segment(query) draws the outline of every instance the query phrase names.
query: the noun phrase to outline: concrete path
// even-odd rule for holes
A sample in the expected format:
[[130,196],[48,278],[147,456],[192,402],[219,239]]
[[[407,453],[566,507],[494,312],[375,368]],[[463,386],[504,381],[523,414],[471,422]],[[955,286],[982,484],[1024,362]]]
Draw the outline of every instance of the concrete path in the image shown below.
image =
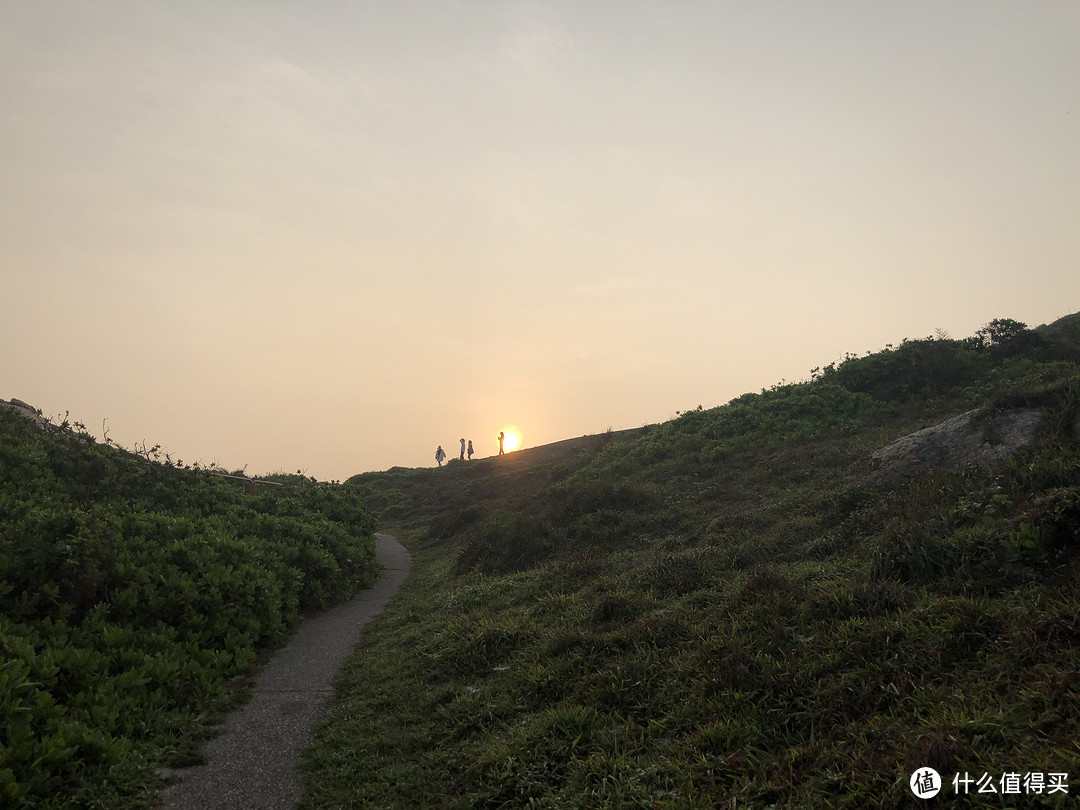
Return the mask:
[[223,734],[205,745],[206,764],[180,771],[180,779],[166,787],[160,810],[291,810],[299,803],[303,788],[298,769],[303,749],[312,742],[315,726],[326,716],[339,668],[359,642],[364,625],[384,608],[407,575],[413,559],[393,536],[377,533],[377,555],[385,570],[380,582],[354,599],[314,619],[304,622],[287,646],[274,655],[257,679],[252,700],[228,717]]

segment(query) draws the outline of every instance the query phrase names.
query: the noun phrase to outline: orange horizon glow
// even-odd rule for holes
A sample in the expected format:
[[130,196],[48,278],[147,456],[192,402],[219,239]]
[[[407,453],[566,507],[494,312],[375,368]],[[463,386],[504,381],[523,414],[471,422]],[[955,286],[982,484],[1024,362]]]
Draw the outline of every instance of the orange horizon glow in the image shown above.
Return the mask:
[[294,470],[327,482],[366,472],[433,465],[436,446],[457,460],[462,436],[473,441],[473,459],[495,456],[507,415],[531,426],[529,444],[515,422],[505,426],[504,453],[578,437],[663,423],[687,407],[714,407],[856,354],[942,331],[961,339],[998,317],[1038,327],[1080,307],[1078,256],[1080,19],[1075,3],[969,3],[949,16],[932,3],[628,3],[615,6],[555,0],[541,3],[426,3],[423,21],[403,3],[6,3],[0,32],[0,179],[0,342],[0,397],[21,399],[62,421],[66,412],[102,441],[158,444],[176,458],[264,474]]
[[505,452],[511,452],[517,449],[521,446],[521,432],[516,426],[507,426],[502,431],[504,435],[503,448]]

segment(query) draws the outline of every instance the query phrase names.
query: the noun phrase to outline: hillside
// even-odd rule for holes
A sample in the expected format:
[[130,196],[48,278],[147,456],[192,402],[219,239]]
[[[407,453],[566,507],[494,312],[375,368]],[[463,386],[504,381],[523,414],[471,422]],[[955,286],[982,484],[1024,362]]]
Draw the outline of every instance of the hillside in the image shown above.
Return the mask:
[[[646,428],[587,436],[478,461],[364,474],[336,487],[288,476],[265,488],[182,466],[146,447],[135,453],[96,443],[78,423],[50,426],[0,407],[0,807],[154,807],[164,769],[187,764],[258,665],[301,621],[373,581],[373,529],[395,532],[416,558],[411,575],[344,670],[333,715],[308,755],[306,807],[901,807],[918,804],[907,780],[934,767],[952,803],[1064,807],[1080,790],[1080,748],[1075,740],[1080,686],[1080,316],[1033,329],[1003,318],[964,340],[922,339],[812,370],[808,382],[780,385]],[[1033,426],[1029,438],[1015,445],[1016,425]],[[882,477],[882,458],[907,463]]]
[[373,520],[346,490],[318,486],[297,476],[265,487],[158,460],[153,447],[137,453],[98,443],[77,424],[51,425],[18,406],[0,409],[0,808],[124,808],[153,806],[162,768],[192,763],[195,743],[214,732],[219,717],[243,691],[244,683],[262,657],[285,640],[305,614],[322,610],[375,580]]
[[[413,552],[417,564],[395,603],[379,618],[342,679],[336,711],[308,758],[308,807],[900,807],[919,804],[908,781],[921,768],[937,769],[949,800],[989,804],[1063,806],[1080,786],[1062,787],[1080,774],[1075,718],[1080,707],[1080,582],[1079,320],[1074,316],[1034,331],[1000,319],[966,340],[918,340],[812,371],[810,381],[776,387],[638,431],[586,437],[528,454],[357,476],[346,483]],[[997,415],[1037,412],[1042,426],[1037,443],[987,467],[942,464],[886,485],[871,478],[870,454],[898,439],[974,409],[972,423],[992,448]]]

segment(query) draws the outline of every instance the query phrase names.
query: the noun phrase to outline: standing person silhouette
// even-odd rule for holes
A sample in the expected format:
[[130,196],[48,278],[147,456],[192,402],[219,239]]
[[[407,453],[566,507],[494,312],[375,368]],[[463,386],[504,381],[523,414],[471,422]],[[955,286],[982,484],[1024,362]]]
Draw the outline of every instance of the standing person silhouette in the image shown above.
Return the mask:
[[499,445],[499,455],[504,455],[504,432],[501,431],[498,437]]
[[468,442],[468,447],[467,452],[468,456],[468,460],[471,460],[472,456],[474,452],[473,445],[471,439]]
[[465,460],[466,444],[466,440],[463,438],[460,439],[461,448],[459,460]]
[[443,461],[446,457],[446,454],[441,445],[439,445],[435,454],[435,458],[441,468]]

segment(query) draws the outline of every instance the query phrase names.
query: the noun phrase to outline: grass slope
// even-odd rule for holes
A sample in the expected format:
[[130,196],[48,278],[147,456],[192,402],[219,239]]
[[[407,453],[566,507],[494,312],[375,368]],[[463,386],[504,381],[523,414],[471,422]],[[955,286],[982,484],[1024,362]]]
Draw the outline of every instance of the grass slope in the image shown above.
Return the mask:
[[[1064,806],[1080,789],[1076,717],[1080,709],[1080,459],[1074,425],[1080,412],[1080,324],[1075,317],[1035,330],[998,320],[967,341],[919,340],[818,370],[809,382],[780,386],[642,430],[597,436],[500,458],[358,476],[347,483],[415,555],[414,569],[391,607],[375,621],[341,682],[335,710],[308,756],[306,807],[900,807],[915,804],[907,779],[920,766],[937,768],[954,803],[952,774],[1003,776],[1069,773],[1071,792],[997,796],[969,795],[975,804]],[[1048,441],[994,470],[941,473],[887,491],[866,486],[867,458],[873,449],[975,406],[992,410],[1019,405],[1041,407],[1051,417]]]

